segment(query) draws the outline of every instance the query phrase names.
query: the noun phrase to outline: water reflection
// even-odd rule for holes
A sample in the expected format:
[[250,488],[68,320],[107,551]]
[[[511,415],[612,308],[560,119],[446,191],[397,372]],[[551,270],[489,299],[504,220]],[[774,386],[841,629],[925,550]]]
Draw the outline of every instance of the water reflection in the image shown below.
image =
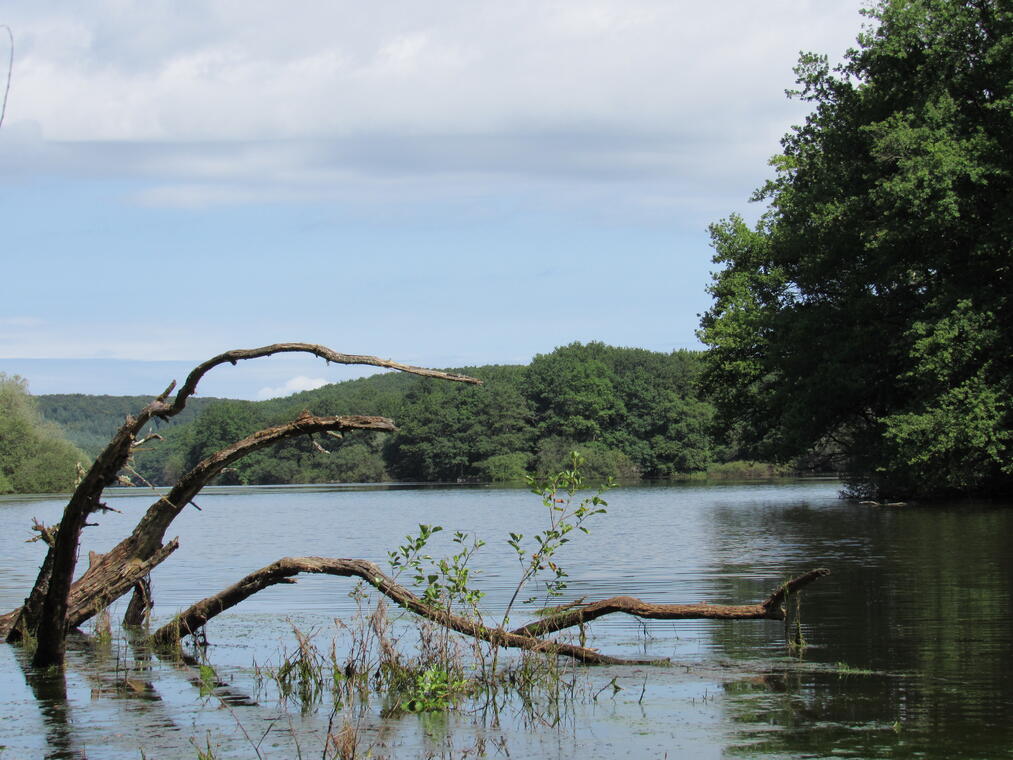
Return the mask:
[[27,653],[18,650],[15,658],[22,670],[26,683],[30,688],[44,719],[47,749],[45,753],[47,760],[68,760],[87,757],[84,753],[76,749],[67,696],[67,688],[64,670],[55,668],[37,669],[30,666]]
[[[623,488],[609,495],[609,512],[560,555],[571,582],[563,601],[628,593],[655,602],[751,603],[763,599],[781,580],[821,565],[834,571],[805,592],[801,612],[808,646],[801,660],[786,656],[783,624],[773,621],[641,622],[631,618],[597,621],[590,627],[594,646],[619,655],[674,658],[673,669],[608,669],[584,672],[585,694],[542,722],[504,712],[491,716],[450,714],[437,720],[364,714],[360,721],[362,746],[387,756],[457,756],[464,752],[556,757],[693,756],[1001,757],[1013,747],[1013,616],[1013,510],[968,504],[916,509],[871,508],[839,501],[834,484]],[[264,664],[292,645],[292,624],[331,637],[336,616],[347,620],[356,613],[348,582],[330,578],[309,578],[268,590],[212,622],[207,657],[219,677],[218,697],[203,695],[192,667],[159,661],[131,640],[75,647],[64,678],[29,671],[22,652],[0,663],[0,679],[27,684],[25,699],[4,696],[4,721],[21,725],[21,739],[3,742],[26,756],[101,757],[194,757],[191,739],[210,740],[220,754],[251,755],[230,711],[278,757],[294,749],[296,740],[320,754],[327,728],[327,714],[294,714],[257,696],[251,663]],[[521,489],[389,489],[341,488],[212,489],[172,526],[183,546],[155,575],[155,626],[174,611],[285,555],[360,557],[384,563],[386,552],[422,522],[445,525],[441,539],[458,529],[478,533],[489,542],[474,566],[491,613],[500,615],[516,584],[516,560],[503,540],[509,531],[535,533],[543,516],[536,500]],[[39,546],[23,544],[33,516],[54,523],[63,501],[0,499],[0,608],[17,605],[34,579]],[[132,493],[109,496],[124,515],[109,515],[86,534],[86,549],[104,551],[128,530],[145,503]],[[622,690],[589,699],[614,678]],[[433,545],[437,557],[450,546]]]
[[[737,751],[744,754],[840,754],[862,757],[908,756],[991,757],[1007,755],[1013,736],[1013,703],[1009,681],[1013,678],[1013,646],[1010,610],[1013,511],[962,504],[930,509],[890,510],[843,504],[826,510],[801,506],[715,511],[715,533],[777,534],[790,557],[810,557],[833,568],[834,576],[805,596],[803,615],[810,644],[805,660],[823,668],[800,669],[760,684],[736,685],[726,702],[731,719],[744,726]],[[714,629],[714,642],[732,657],[751,658],[763,644],[761,631],[721,624]]]

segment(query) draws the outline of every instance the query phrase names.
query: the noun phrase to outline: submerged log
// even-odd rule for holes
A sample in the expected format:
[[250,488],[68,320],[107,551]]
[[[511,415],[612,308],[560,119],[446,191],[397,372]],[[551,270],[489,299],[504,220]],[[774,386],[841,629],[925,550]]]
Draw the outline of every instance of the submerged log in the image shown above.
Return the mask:
[[668,620],[697,619],[758,619],[785,620],[785,611],[783,605],[785,597],[795,593],[819,578],[831,574],[827,568],[817,568],[784,583],[762,602],[750,605],[717,605],[705,603],[689,604],[661,604],[651,603],[629,596],[617,596],[591,603],[571,606],[555,614],[549,614],[538,620],[515,630],[516,635],[539,636],[581,625],[603,616],[615,613],[621,613],[645,619]]
[[787,581],[762,602],[754,605],[652,604],[630,597],[615,597],[575,608],[512,631],[486,625],[479,620],[456,615],[428,604],[388,576],[375,564],[366,560],[313,557],[286,557],[252,573],[220,592],[197,602],[154,633],[153,639],[157,645],[169,645],[202,629],[208,621],[265,588],[276,584],[296,582],[293,577],[301,573],[327,574],[344,577],[358,577],[375,588],[399,606],[458,633],[498,646],[535,651],[569,657],[588,664],[655,664],[666,660],[617,658],[586,647],[540,638],[544,634],[569,628],[612,613],[618,612],[642,618],[665,620],[698,619],[785,619],[783,603],[786,596],[797,592],[817,579],[830,574],[828,569],[819,568]]

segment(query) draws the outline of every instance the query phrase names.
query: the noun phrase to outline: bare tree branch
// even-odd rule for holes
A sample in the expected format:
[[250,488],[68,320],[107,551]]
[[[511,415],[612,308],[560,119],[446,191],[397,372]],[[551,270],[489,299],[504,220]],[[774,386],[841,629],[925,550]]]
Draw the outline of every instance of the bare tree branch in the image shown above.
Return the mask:
[[784,620],[785,614],[782,605],[785,595],[795,593],[819,578],[831,574],[828,569],[818,568],[790,580],[773,592],[765,601],[751,605],[676,604],[653,604],[628,596],[619,596],[567,609],[517,629],[512,633],[529,636],[540,636],[579,625],[609,614],[622,613],[640,618],[666,620],[691,619],[761,619]]
[[[460,382],[479,383],[475,378],[417,367],[375,357],[343,354],[322,346],[302,343],[281,343],[254,349],[228,351],[205,362],[192,371],[170,405],[166,400],[175,386],[175,381],[159,396],[143,408],[136,417],[129,416],[83,477],[67,504],[52,552],[52,565],[37,621],[30,621],[37,632],[38,644],[32,664],[43,666],[62,663],[65,649],[65,636],[68,625],[74,625],[69,614],[71,602],[71,589],[81,532],[89,515],[102,507],[100,498],[105,488],[117,481],[118,474],[128,461],[137,435],[153,417],[165,419],[181,412],[203,376],[213,368],[223,363],[267,356],[277,353],[298,352],[311,353],[327,360],[345,364],[364,364]],[[288,436],[312,432],[344,429],[338,424],[302,420],[301,424],[284,434],[273,435],[273,430],[261,431],[265,438],[236,452],[223,451],[203,462],[183,479],[170,494],[170,508],[159,512],[170,521],[187,504],[206,482],[230,462],[257,448]],[[148,556],[155,550],[152,542],[142,543]],[[393,424],[386,420],[387,427],[375,427],[371,429],[393,429]],[[9,619],[7,615],[0,617],[0,626]],[[107,567],[110,560],[106,558],[99,566]]]
[[756,605],[651,604],[629,597],[614,597],[536,622],[511,632],[497,627],[489,627],[477,620],[460,616],[427,604],[388,576],[375,564],[366,560],[313,557],[286,557],[246,576],[235,584],[194,604],[152,635],[156,644],[167,645],[197,631],[211,619],[268,586],[293,582],[293,577],[301,573],[323,573],[337,576],[361,578],[401,607],[459,633],[500,646],[567,656],[588,664],[655,664],[664,661],[655,659],[624,659],[602,654],[590,648],[541,639],[542,635],[578,625],[614,612],[620,612],[642,618],[670,620],[683,619],[785,619],[780,605],[785,593],[796,593],[802,588],[830,571],[823,569],[813,570],[784,584],[765,601]]
[[665,661],[656,659],[624,659],[602,654],[589,648],[512,633],[496,627],[488,627],[479,621],[453,614],[445,610],[430,606],[388,576],[375,564],[366,560],[313,557],[287,557],[252,573],[221,592],[196,603],[153,634],[156,643],[166,645],[196,631],[209,620],[266,587],[281,583],[290,583],[295,575],[302,573],[321,573],[345,577],[358,577],[371,585],[400,606],[459,633],[500,646],[563,655],[588,664],[655,664]]
[[181,408],[194,392],[199,381],[209,371],[220,364],[229,363],[235,365],[238,361],[262,357],[278,353],[295,352],[311,353],[330,362],[351,365],[367,365],[396,370],[408,373],[448,380],[473,384],[481,384],[480,380],[468,376],[404,364],[388,359],[381,359],[373,356],[344,354],[319,345],[303,343],[280,343],[253,349],[241,349],[231,350],[212,358],[197,366],[189,375],[176,396],[172,408]]

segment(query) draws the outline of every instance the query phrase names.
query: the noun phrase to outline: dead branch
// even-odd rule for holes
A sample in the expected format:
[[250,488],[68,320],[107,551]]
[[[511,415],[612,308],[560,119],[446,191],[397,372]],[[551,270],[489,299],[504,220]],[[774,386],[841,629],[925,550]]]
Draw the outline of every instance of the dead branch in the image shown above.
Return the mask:
[[253,349],[239,349],[228,351],[210,359],[195,368],[187,378],[176,397],[173,406],[181,409],[203,376],[214,367],[226,363],[237,364],[238,361],[263,357],[279,353],[298,352],[313,354],[330,362],[349,365],[363,365],[380,367],[430,377],[473,384],[481,384],[480,380],[464,375],[403,364],[392,360],[365,355],[353,355],[336,352],[324,346],[304,343],[280,343]]
[[[316,417],[303,412],[295,421],[259,431],[217,452],[199,463],[178,481],[171,491],[152,504],[129,536],[93,563],[70,589],[66,617],[68,627],[77,627],[131,589],[179,545],[176,539],[162,546],[162,542],[169,525],[203,487],[226,467],[252,452],[286,439],[319,431],[365,429],[391,432],[396,429],[388,418],[360,416]],[[29,618],[25,622],[29,630],[34,630],[39,623]],[[0,617],[0,633],[6,621]]]
[[[229,351],[204,362],[192,371],[171,403],[166,401],[175,386],[175,381],[135,416],[129,416],[83,477],[69,500],[60,524],[44,594],[38,589],[41,602],[37,616],[26,622],[37,633],[38,644],[32,664],[43,666],[62,663],[65,649],[65,636],[68,626],[75,625],[70,610],[82,607],[72,599],[72,584],[81,532],[88,516],[103,507],[100,498],[105,488],[117,482],[118,475],[130,458],[138,434],[152,418],[166,419],[180,413],[205,374],[220,364],[290,352],[310,353],[335,363],[368,365],[461,382],[480,383],[476,379],[461,375],[422,368],[370,356],[343,354],[319,345],[300,343],[281,343],[254,349]],[[289,436],[335,429],[350,429],[318,421],[338,418],[310,418],[286,434],[272,436],[273,429],[261,432],[266,437],[236,452],[225,450],[201,463],[172,492],[193,492],[184,500],[173,499],[168,508],[160,511],[152,535],[158,533],[159,517],[172,513],[161,528],[161,532],[204,484],[230,462],[260,447]],[[139,541],[145,550],[139,560],[146,561],[155,550],[152,541]],[[99,567],[107,569],[111,561],[130,559],[121,553],[100,563]],[[16,611],[0,617],[0,626],[7,624],[21,613]],[[110,591],[100,594],[107,603],[117,597],[109,598]],[[394,429],[389,420],[384,420],[388,427],[374,427],[370,429]],[[137,542],[139,524],[132,537]],[[0,628],[0,633],[6,635],[7,629]]]
[[781,586],[762,602],[750,605],[717,605],[704,603],[690,604],[654,604],[629,596],[618,596],[583,605],[568,608],[517,629],[513,633],[524,636],[540,636],[577,626],[603,616],[615,613],[622,613],[640,618],[664,620],[695,619],[760,619],[783,620],[786,615],[782,605],[785,595],[795,593],[819,578],[831,574],[827,568],[818,568],[792,579]]
[[[387,431],[396,430],[388,418],[361,416],[315,417],[305,413],[292,422],[259,431],[203,460],[179,480],[174,488],[150,507],[129,536],[95,562],[69,590],[65,612],[66,629],[78,626],[126,593],[179,545],[174,541],[162,546],[165,533],[172,521],[206,484],[225,468],[253,451],[289,438],[321,431],[365,429]],[[50,548],[36,584],[25,606],[0,617],[0,635],[17,640],[23,631],[42,633],[44,600],[52,578],[54,548]],[[47,536],[52,536],[52,529],[47,529]]]
[[[707,605],[653,605],[628,597],[617,597],[581,607],[577,612],[553,617],[510,632],[498,627],[489,627],[476,620],[460,616],[427,604],[388,576],[375,564],[366,560],[311,557],[286,557],[246,576],[235,584],[196,603],[155,632],[153,639],[158,645],[169,645],[197,631],[211,619],[268,586],[294,582],[293,577],[301,573],[321,573],[344,577],[359,577],[398,605],[420,616],[459,633],[500,646],[567,656],[588,664],[655,664],[664,661],[653,659],[624,659],[602,654],[592,649],[538,638],[545,633],[560,630],[614,612],[656,619],[720,618],[727,619],[784,619],[779,600],[788,588],[793,593],[830,571],[823,569],[814,570],[787,583],[761,604],[741,606]],[[592,614],[575,620],[588,609]]]
[[169,644],[200,629],[207,621],[266,587],[280,583],[292,583],[293,576],[303,573],[321,573],[345,577],[358,577],[371,585],[400,606],[459,633],[500,646],[537,651],[567,656],[588,664],[653,664],[660,661],[653,659],[623,659],[604,655],[588,648],[516,634],[430,606],[388,576],[375,564],[366,560],[311,557],[287,557],[252,573],[221,592],[198,602],[155,632],[153,639],[160,645]]
[[153,599],[149,574],[134,585],[133,592],[122,622],[125,627],[139,627],[144,625],[153,606]]

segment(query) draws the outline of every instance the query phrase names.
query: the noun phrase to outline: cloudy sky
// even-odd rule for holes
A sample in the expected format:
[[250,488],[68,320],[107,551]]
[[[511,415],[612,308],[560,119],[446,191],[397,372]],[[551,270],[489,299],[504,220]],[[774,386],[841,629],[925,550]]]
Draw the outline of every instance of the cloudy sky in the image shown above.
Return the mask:
[[[706,226],[730,213],[759,214],[747,197],[766,177],[781,134],[804,117],[805,105],[784,98],[799,50],[816,50],[838,60],[861,28],[860,0],[725,0],[713,4],[672,0],[515,0],[511,3],[323,0],[91,1],[14,0],[0,5],[0,21],[14,33],[13,75],[0,136],[0,371],[27,376],[33,392],[156,393],[196,362],[227,349],[298,340],[437,367],[524,362],[563,343],[595,340],[662,351],[693,346],[711,268]],[[220,369],[201,389],[206,394],[259,399],[357,375],[354,371],[288,357]],[[0,60],[5,80],[8,40],[0,28]]]

